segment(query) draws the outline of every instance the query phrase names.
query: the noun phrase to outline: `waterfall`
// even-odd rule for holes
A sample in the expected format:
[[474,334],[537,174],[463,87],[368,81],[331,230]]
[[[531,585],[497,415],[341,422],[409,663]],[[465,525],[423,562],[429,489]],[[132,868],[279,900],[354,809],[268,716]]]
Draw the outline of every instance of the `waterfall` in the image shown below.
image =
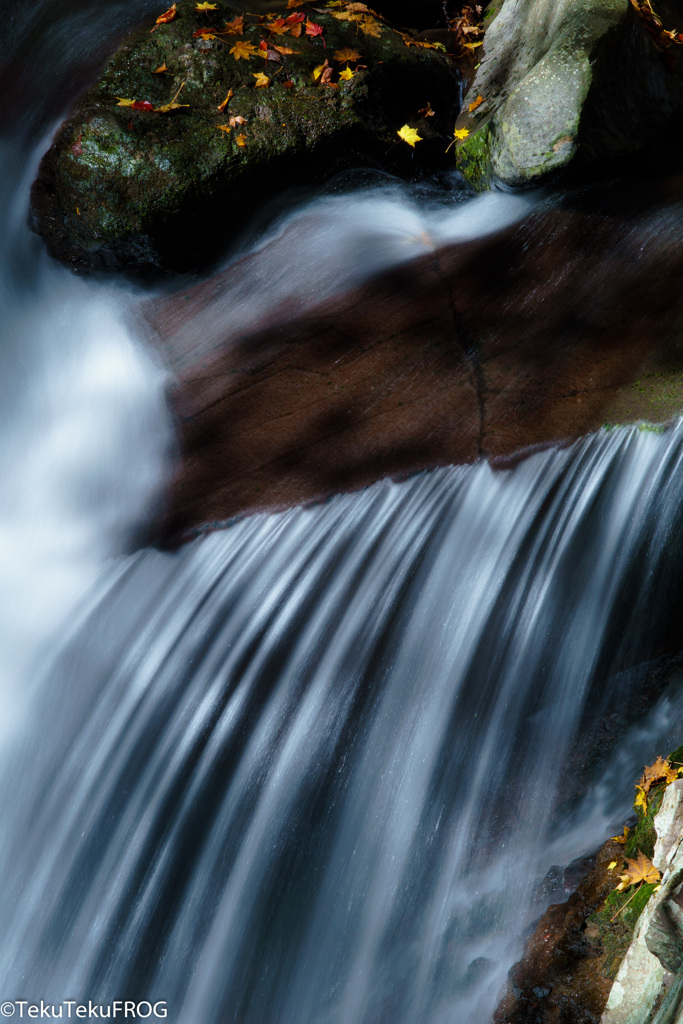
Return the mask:
[[[133,549],[137,526],[155,511],[173,443],[163,392],[169,371],[136,337],[142,298],[132,287],[78,279],[49,259],[27,227],[28,188],[57,119],[119,33],[159,6],[150,1],[11,3],[2,53],[8,131],[2,142],[0,294],[3,334],[0,356],[0,815],[0,1001],[48,1000],[70,1017],[65,1000],[110,1006],[132,999],[145,1020],[158,1005],[173,1024],[485,1024],[529,928],[549,900],[565,896],[562,867],[594,850],[630,813],[631,781],[648,757],[679,744],[683,689],[666,659],[680,609],[683,423],[660,434],[631,428],[600,432],[565,449],[537,453],[513,469],[495,472],[486,464],[442,469],[278,515],[254,515],[172,553]],[[237,276],[228,300],[188,325],[185,353],[195,335],[213,343],[291,297],[294,312],[443,241],[476,236],[520,218],[534,197],[491,196],[476,200],[386,183],[361,193],[320,197],[241,246],[272,253],[263,280]],[[670,682],[642,712],[662,666]]]
[[594,772],[583,800],[556,812],[578,767],[574,749],[583,735],[637,694],[646,666],[636,662],[660,631],[677,572],[683,426],[660,435],[635,428],[599,433],[565,450],[537,454],[513,470],[495,472],[484,464],[425,473],[403,483],[387,482],[314,508],[251,517],[172,555],[148,550],[119,561],[47,674],[25,749],[3,787],[4,857],[2,977],[7,998],[162,1000],[178,1022],[427,1022],[487,1020],[533,910],[531,894],[549,868],[592,850],[628,812],[630,777],[655,742],[673,740],[672,709],[683,710],[683,694],[672,688],[623,745],[618,779],[611,765]]

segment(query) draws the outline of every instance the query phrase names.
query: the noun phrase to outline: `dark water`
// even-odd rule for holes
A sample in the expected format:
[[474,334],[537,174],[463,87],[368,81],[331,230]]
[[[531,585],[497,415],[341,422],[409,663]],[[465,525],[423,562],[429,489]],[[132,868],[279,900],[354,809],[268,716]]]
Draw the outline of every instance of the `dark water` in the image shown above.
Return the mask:
[[[48,260],[26,226],[27,188],[52,124],[112,34],[155,6],[129,3],[36,4],[8,7],[4,81],[21,86],[23,118],[9,111],[3,144],[2,375],[0,612],[3,782],[0,788],[0,1000],[162,1003],[177,1024],[481,1024],[489,1018],[529,921],[543,909],[532,894],[548,870],[593,850],[629,812],[632,779],[646,759],[679,743],[683,692],[675,679],[634,725],[622,711],[642,693],[679,615],[683,426],[658,434],[633,428],[600,433],[566,450],[537,454],[513,470],[495,473],[485,465],[427,473],[402,484],[386,483],[316,508],[251,518],[172,554],[122,551],[164,480],[171,432],[162,398],[166,372],[144,349],[130,324],[141,300],[130,288],[78,280]],[[311,300],[311,240],[326,252],[329,231],[343,238],[334,267],[320,267],[315,294],[414,254],[425,240],[477,234],[524,213],[512,197],[428,202],[393,184],[353,197],[316,200],[289,234],[288,289],[298,279],[302,306]],[[265,303],[258,280],[246,281],[233,315],[254,323]],[[584,771],[585,750],[603,753]]]

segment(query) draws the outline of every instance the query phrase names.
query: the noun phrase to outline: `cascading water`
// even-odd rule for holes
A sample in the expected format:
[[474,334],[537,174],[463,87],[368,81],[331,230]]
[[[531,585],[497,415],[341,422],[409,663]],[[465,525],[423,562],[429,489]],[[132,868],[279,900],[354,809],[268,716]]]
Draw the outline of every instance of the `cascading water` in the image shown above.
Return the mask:
[[[4,149],[2,304],[6,339],[2,354],[1,658],[4,736],[3,782],[0,788],[0,1000],[162,1001],[176,1024],[438,1024],[488,1021],[528,922],[544,905],[531,895],[549,868],[593,850],[629,811],[629,780],[653,751],[678,744],[683,695],[675,684],[625,736],[619,712],[641,685],[674,613],[681,562],[683,425],[660,435],[628,429],[595,435],[566,450],[537,454],[513,470],[496,473],[485,465],[435,471],[400,484],[386,482],[315,508],[252,517],[174,553],[120,553],[162,483],[170,434],[163,403],[164,373],[131,335],[127,313],[141,301],[132,291],[78,280],[50,262],[25,227],[27,187],[37,159],[19,129]],[[503,197],[453,210],[451,221],[393,188],[348,201],[336,198],[297,214],[283,287],[304,307],[311,287],[311,239],[328,252],[327,230],[344,239],[337,264],[316,277],[315,293],[358,280],[360,245],[368,274],[430,244],[422,236],[461,237],[521,215],[525,204]],[[73,62],[97,51],[92,27],[135,8],[125,3],[75,8],[59,30]],[[608,766],[581,775],[584,796],[567,800],[580,769],[577,745],[606,721],[623,737]],[[261,305],[257,280],[245,279],[230,313],[252,323]],[[45,60],[48,29],[32,43]],[[48,3],[36,6],[52,32]]]

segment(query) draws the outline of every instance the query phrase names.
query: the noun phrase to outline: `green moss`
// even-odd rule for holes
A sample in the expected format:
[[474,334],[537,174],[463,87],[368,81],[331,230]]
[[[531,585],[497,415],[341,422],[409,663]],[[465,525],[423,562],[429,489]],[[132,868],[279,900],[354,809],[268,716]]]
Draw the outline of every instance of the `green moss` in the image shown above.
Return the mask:
[[602,947],[603,957],[601,972],[605,978],[614,979],[629,946],[638,920],[651,896],[658,886],[654,884],[642,886],[634,892],[613,892],[609,895],[601,908],[589,917],[587,925],[587,936]]
[[491,179],[490,148],[490,132],[488,124],[469,135],[458,147],[456,155],[456,162],[459,170],[470,185],[478,191],[484,191],[489,187]]

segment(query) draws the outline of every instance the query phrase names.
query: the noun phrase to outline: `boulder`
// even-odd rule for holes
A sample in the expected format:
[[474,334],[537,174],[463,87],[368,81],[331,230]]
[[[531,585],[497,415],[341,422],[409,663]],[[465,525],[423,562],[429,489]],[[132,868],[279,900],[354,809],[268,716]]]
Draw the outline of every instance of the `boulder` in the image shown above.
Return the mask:
[[[590,167],[628,162],[646,156],[648,172],[671,158],[676,134],[673,122],[683,109],[682,47],[667,40],[639,15],[630,0],[494,0],[487,11],[483,57],[455,127],[465,137],[457,144],[457,165],[473,186],[484,189],[494,181],[508,187],[531,187],[561,173],[579,173]],[[664,2],[655,5],[670,30],[682,31],[671,5]]]
[[[455,63],[431,44],[419,43],[379,18],[337,6],[291,8],[279,15],[244,14],[222,0],[201,12],[191,0],[178,0],[172,20],[143,28],[115,54],[58,133],[43,160],[31,194],[35,223],[54,255],[78,268],[121,269],[141,274],[188,270],[209,263],[262,207],[291,186],[315,185],[348,165],[375,166],[410,175],[446,164],[445,150],[458,105],[458,76]],[[423,140],[413,148],[396,134],[408,122]],[[431,106],[435,116],[422,117]]]

